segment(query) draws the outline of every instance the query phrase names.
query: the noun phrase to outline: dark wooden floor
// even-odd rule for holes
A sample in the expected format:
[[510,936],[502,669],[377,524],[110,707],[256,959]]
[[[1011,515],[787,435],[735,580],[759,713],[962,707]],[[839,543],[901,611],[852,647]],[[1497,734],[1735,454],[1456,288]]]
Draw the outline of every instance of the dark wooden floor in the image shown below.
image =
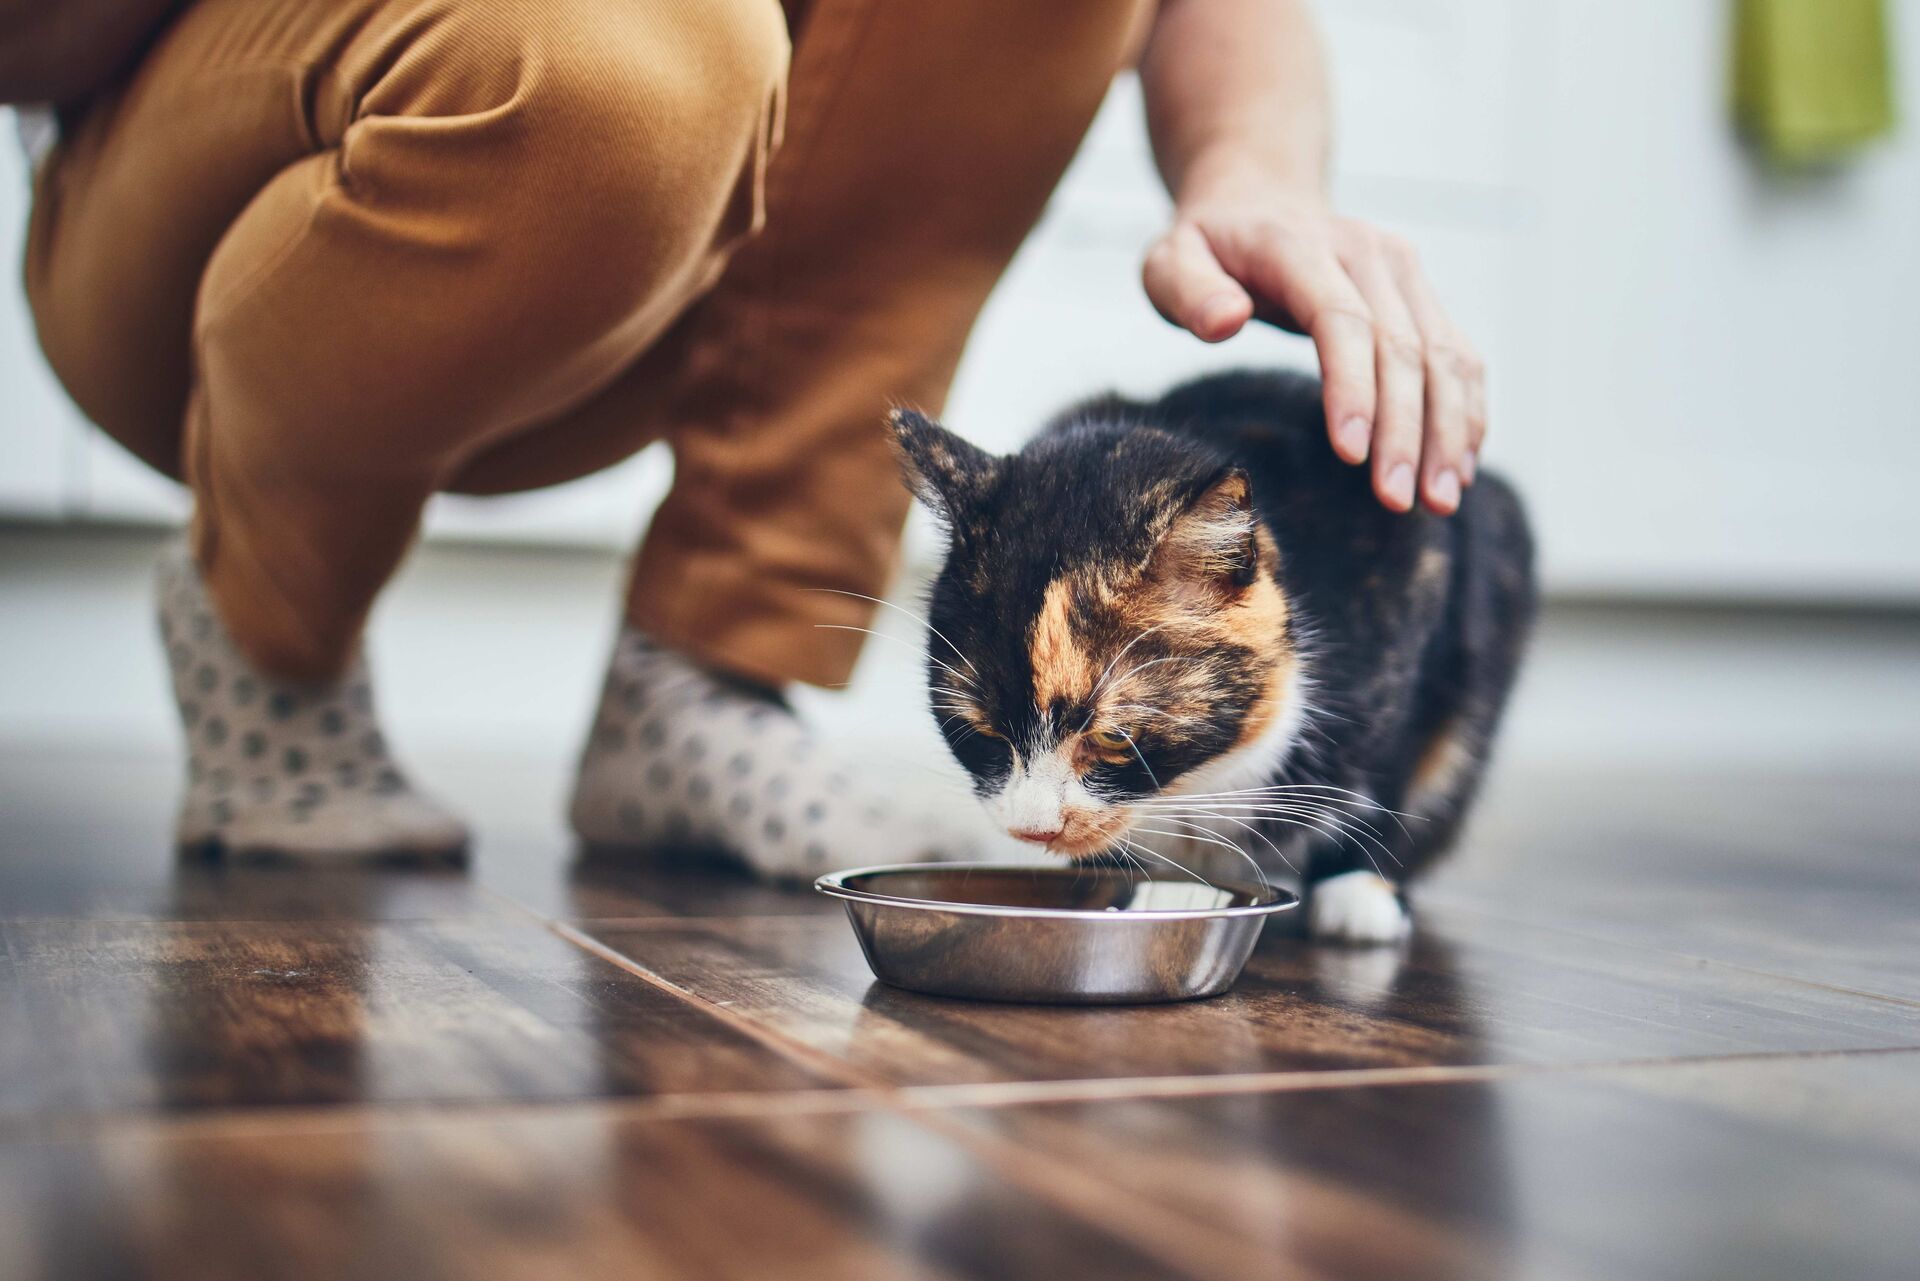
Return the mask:
[[1920,796],[1908,778],[1503,778],[1462,855],[1424,896],[1420,935],[1404,953],[1341,951],[1272,935],[1235,992],[1212,1002],[1146,1009],[1049,1010],[944,1002],[875,986],[835,905],[732,880],[573,863],[553,841],[487,841],[471,873],[177,867],[158,837],[170,772],[160,760],[0,755],[0,1278],[569,1278],[880,1278],[1167,1277],[1914,1278],[1920,1271]]

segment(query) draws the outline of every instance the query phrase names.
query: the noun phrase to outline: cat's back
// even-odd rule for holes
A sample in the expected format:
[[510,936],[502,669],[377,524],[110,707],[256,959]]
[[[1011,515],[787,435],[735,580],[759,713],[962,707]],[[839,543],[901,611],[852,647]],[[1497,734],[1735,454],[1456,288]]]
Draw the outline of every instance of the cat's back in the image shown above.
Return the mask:
[[1206,374],[1177,385],[1159,398],[1153,409],[1170,426],[1186,425],[1208,431],[1235,422],[1270,436],[1301,436],[1324,429],[1320,379],[1304,372],[1282,369],[1243,369]]
[[1175,387],[1154,403],[1140,407],[1142,418],[1156,427],[1194,441],[1228,457],[1250,472],[1266,519],[1285,532],[1302,523],[1318,526],[1359,524],[1376,533],[1384,512],[1372,499],[1368,467],[1348,465],[1335,454],[1329,441],[1319,378],[1290,370],[1238,370],[1206,375]]
[[1071,438],[1085,445],[1098,439],[1105,448],[1130,429],[1148,429],[1191,441],[1247,467],[1270,493],[1303,485],[1323,491],[1337,471],[1351,471],[1334,456],[1327,441],[1319,380],[1311,375],[1287,370],[1237,370],[1201,376],[1179,385],[1155,400],[1139,400],[1110,392],[1075,404],[1048,422],[1036,440]]
[[1374,497],[1370,466],[1348,464],[1336,455],[1329,441],[1319,378],[1294,371],[1248,370],[1207,375],[1176,387],[1158,401],[1138,408],[1142,421],[1196,441],[1240,464],[1251,474],[1262,513],[1289,552],[1296,585],[1326,611],[1338,613],[1354,601],[1380,591],[1391,596],[1414,584],[1423,558],[1439,551],[1454,566],[1453,583],[1486,577],[1502,587],[1508,605],[1523,613],[1530,612],[1533,549],[1525,515],[1517,494],[1499,475],[1483,470],[1452,518],[1436,517],[1419,508],[1408,514],[1394,514]]
[[1402,516],[1390,511],[1374,498],[1370,466],[1346,463],[1332,450],[1318,377],[1293,370],[1247,369],[1208,374],[1191,380],[1148,402],[1110,394],[1085,401],[1055,418],[1041,435],[1072,438],[1079,445],[1109,450],[1131,430],[1144,429],[1195,442],[1207,455],[1228,458],[1251,474],[1263,517],[1285,539],[1312,547],[1336,563],[1343,548],[1351,550],[1356,567],[1381,569],[1437,544],[1451,550],[1475,544],[1483,557],[1498,546],[1504,559],[1530,569],[1532,550],[1524,510],[1509,484],[1486,470],[1466,492],[1456,519],[1434,518],[1420,509]]
[[1304,484],[1323,490],[1328,480],[1359,469],[1349,468],[1334,455],[1328,441],[1320,381],[1311,375],[1287,370],[1237,370],[1202,376],[1173,388],[1147,410],[1150,420],[1164,429],[1193,438],[1235,458],[1270,489],[1277,483],[1287,487]]
[[1202,441],[1236,454],[1240,444],[1304,447],[1325,433],[1319,381],[1307,374],[1283,370],[1237,370],[1201,376],[1179,385],[1154,400],[1139,400],[1112,392],[1080,401],[1048,422],[1039,436],[1056,436],[1092,424],[1151,428]]

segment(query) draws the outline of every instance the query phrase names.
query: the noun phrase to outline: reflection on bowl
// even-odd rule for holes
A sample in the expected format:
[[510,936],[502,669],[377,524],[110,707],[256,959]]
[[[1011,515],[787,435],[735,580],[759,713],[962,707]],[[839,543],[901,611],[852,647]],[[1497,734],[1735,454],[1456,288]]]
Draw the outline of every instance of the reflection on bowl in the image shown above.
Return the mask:
[[843,900],[872,970],[883,982],[931,994],[1013,1002],[1100,1004],[1174,1001],[1217,995],[1237,980],[1269,915],[1296,907],[1299,898],[1286,890],[1147,878],[1123,869],[992,864],[935,864],[856,869],[820,877],[815,888]]

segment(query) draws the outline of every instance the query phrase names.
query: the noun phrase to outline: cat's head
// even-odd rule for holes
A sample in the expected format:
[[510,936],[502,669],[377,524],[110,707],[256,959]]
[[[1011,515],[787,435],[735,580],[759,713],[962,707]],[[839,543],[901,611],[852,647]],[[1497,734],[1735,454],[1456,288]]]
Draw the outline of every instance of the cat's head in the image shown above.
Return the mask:
[[1195,441],[1151,428],[1093,421],[1047,433],[1013,456],[990,456],[918,413],[902,410],[890,418],[910,485],[949,530],[949,555],[930,596],[928,680],[934,717],[990,814],[1012,834],[1078,860],[1113,850],[1130,827],[1154,828],[1152,800],[1163,792],[1200,792],[1258,781],[1290,744],[1302,715],[1295,621],[1276,573],[1279,551],[1256,511],[1248,475]]

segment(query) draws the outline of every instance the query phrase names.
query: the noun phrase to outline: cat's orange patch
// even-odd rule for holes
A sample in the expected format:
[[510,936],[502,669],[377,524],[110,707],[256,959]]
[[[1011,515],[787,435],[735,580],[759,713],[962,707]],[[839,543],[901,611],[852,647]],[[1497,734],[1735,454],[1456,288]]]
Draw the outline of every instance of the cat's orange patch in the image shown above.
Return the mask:
[[1409,780],[1409,800],[1415,809],[1424,808],[1452,794],[1476,760],[1476,750],[1457,722],[1448,722],[1429,739],[1414,767]]
[[1251,649],[1268,663],[1270,676],[1258,702],[1244,715],[1235,747],[1240,748],[1258,740],[1281,712],[1298,658],[1285,637],[1290,611],[1283,591],[1263,573],[1249,589],[1248,596],[1238,608],[1227,611],[1221,621],[1227,639]]
[[1259,741],[1282,711],[1297,661],[1290,649],[1283,652],[1272,666],[1270,678],[1259,699],[1242,720],[1239,734],[1230,750],[1238,750]]
[[[1244,494],[1228,487],[1217,505],[1184,514],[1147,564],[1134,567],[1113,566],[1061,576],[1048,585],[1028,636],[1036,704],[1100,702],[1084,729],[1120,728],[1138,732],[1144,707],[1158,736],[1175,739],[1206,724],[1223,698],[1239,697],[1221,686],[1202,659],[1210,652],[1228,646],[1252,653],[1268,674],[1256,699],[1241,718],[1237,746],[1257,740],[1282,713],[1297,659],[1287,638],[1290,607],[1274,576],[1279,551],[1263,527],[1252,530],[1259,565],[1251,583],[1239,589],[1224,581],[1231,568],[1219,560],[1217,526]],[[1064,743],[1081,771],[1108,757],[1074,734]],[[1152,645],[1126,650],[1151,633]]]
[[1074,586],[1065,576],[1049,583],[1031,631],[1030,652],[1036,702],[1042,709],[1057,701],[1076,702],[1089,697],[1100,672],[1076,631],[1073,614]]
[[[1296,659],[1286,635],[1290,608],[1273,575],[1279,552],[1263,528],[1254,533],[1259,565],[1252,583],[1234,594],[1216,586],[1220,570],[1203,555],[1204,541],[1156,557],[1124,598],[1128,623],[1138,631],[1152,630],[1176,650],[1200,654],[1218,646],[1234,646],[1256,654],[1271,674],[1258,699],[1242,719],[1237,747],[1256,740],[1280,713]],[[1128,689],[1118,677],[1112,683],[1116,702],[1154,702],[1171,713],[1197,720],[1223,695],[1198,675],[1198,669],[1175,664],[1155,670],[1148,689]]]

